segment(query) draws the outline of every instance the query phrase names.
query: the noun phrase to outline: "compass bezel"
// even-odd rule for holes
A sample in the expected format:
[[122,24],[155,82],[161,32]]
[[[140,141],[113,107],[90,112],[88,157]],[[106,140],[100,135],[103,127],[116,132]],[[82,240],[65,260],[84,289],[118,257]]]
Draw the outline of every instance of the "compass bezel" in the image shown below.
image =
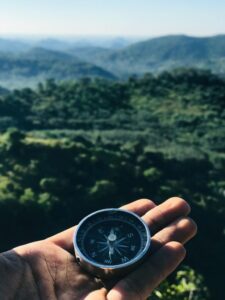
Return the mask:
[[[148,252],[150,248],[151,242],[151,235],[150,230],[148,226],[141,217],[140,217],[135,213],[131,212],[127,210],[115,208],[107,208],[109,209],[104,209],[96,211],[90,214],[81,220],[77,226],[74,233],[73,240],[74,248],[77,258],[82,261],[85,262],[86,265],[95,267],[99,269],[115,270],[120,269],[128,268],[131,266],[136,265],[139,261],[143,261],[142,260]],[[78,233],[83,224],[90,218],[98,214],[104,213],[105,212],[123,212],[134,217],[144,226],[146,234],[146,243],[144,249],[138,254],[127,262],[119,264],[113,265],[102,264],[89,259],[88,257],[83,254],[78,245],[77,240]]]

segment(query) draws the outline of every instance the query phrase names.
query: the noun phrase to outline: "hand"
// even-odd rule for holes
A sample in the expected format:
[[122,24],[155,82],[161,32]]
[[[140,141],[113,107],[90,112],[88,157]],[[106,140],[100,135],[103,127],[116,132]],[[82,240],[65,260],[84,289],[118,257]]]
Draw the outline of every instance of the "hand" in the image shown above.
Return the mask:
[[191,219],[186,217],[190,211],[189,205],[183,200],[179,198],[172,198],[157,206],[152,201],[144,199],[136,201],[121,207],[136,213],[142,217],[148,225],[153,233],[152,244],[152,253],[146,261],[135,270],[122,279],[117,279],[113,287],[107,289],[98,281],[92,276],[83,271],[76,262],[73,253],[72,239],[74,228],[69,229],[45,240],[18,247],[11,251],[4,253],[0,260],[0,293],[3,300],[10,299],[23,300],[28,299],[37,300],[35,299],[53,300],[57,299],[64,300],[76,299],[95,300],[145,300],[159,284],[178,266],[185,256],[185,250],[182,244],[184,244],[196,234],[196,225]]

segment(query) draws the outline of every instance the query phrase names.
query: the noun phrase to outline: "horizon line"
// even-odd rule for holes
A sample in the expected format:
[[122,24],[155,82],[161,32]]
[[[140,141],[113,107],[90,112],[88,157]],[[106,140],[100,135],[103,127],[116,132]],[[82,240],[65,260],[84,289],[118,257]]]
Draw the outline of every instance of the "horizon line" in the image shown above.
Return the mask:
[[209,34],[196,34],[182,33],[178,32],[176,33],[168,33],[156,35],[144,35],[118,34],[76,34],[46,33],[0,33],[0,37],[7,37],[11,38],[15,37],[34,38],[38,38],[42,37],[47,38],[55,37],[62,38],[84,38],[82,37],[91,38],[131,38],[135,39],[142,38],[154,38],[170,36],[181,36],[205,38],[210,37],[225,35],[225,32],[220,32]]

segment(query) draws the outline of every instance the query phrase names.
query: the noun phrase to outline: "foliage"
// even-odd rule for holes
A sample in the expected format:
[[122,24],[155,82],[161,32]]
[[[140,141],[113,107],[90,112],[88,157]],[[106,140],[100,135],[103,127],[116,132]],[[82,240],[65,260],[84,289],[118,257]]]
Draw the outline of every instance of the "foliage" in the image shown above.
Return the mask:
[[174,279],[172,283],[168,280],[163,282],[158,289],[154,291],[152,295],[149,299],[154,300],[205,300],[209,299],[209,293],[207,288],[204,283],[203,277],[192,269],[188,267],[183,267],[183,269],[179,270],[176,274]]

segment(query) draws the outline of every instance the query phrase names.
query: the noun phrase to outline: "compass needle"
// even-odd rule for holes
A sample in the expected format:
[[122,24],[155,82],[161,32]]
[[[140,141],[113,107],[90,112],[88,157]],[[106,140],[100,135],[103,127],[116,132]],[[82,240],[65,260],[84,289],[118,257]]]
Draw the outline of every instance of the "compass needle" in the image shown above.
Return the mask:
[[122,248],[129,248],[129,246],[125,245],[118,244],[117,247]]
[[97,244],[99,244],[106,245],[107,243],[107,241],[103,242],[99,241],[101,242],[97,242]]
[[112,256],[114,253],[114,248],[113,247],[109,247],[109,256],[110,260],[112,260]]
[[105,247],[97,251],[100,252],[98,253],[106,251],[108,248],[108,246]]
[[120,239],[117,241],[117,244],[126,239],[128,238],[126,237],[124,237]]
[[118,250],[120,249],[116,248],[115,249],[118,254],[122,256],[122,253]]

